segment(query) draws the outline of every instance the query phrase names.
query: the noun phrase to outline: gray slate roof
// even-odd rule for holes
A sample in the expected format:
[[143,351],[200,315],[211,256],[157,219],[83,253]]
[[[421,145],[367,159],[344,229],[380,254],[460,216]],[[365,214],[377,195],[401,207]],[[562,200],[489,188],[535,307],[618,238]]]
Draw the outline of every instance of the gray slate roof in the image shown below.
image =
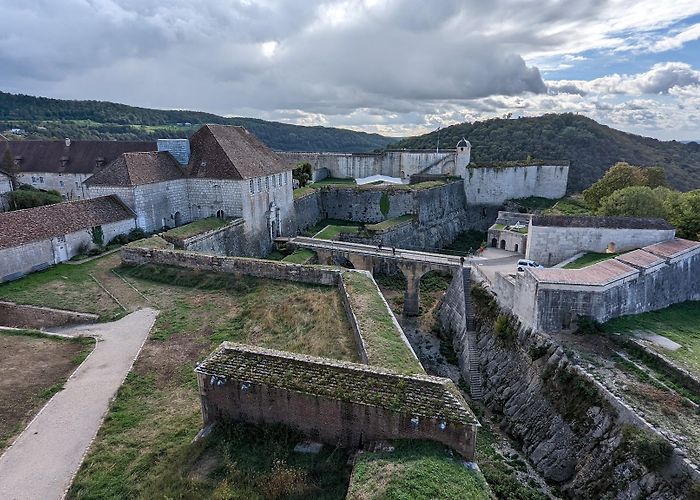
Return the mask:
[[207,359],[198,365],[195,371],[202,374],[266,385],[309,395],[379,407],[400,413],[429,418],[440,418],[448,422],[463,424],[477,424],[476,419],[459,391],[451,380],[427,375],[401,375],[389,370],[364,365],[228,342],[223,342]]
[[128,207],[115,195],[110,195],[102,197],[66,202],[9,212],[0,213],[0,250],[19,246],[34,242],[68,234],[100,225],[136,218],[134,212]]

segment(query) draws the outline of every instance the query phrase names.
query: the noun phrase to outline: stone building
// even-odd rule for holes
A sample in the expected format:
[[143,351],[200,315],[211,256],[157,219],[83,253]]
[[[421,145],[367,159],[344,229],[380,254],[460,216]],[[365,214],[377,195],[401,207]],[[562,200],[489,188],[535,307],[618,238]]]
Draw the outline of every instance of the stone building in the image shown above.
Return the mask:
[[616,253],[627,251],[655,243],[672,239],[675,235],[675,228],[662,219],[649,219],[625,217],[561,216],[533,216],[529,224],[526,257],[547,266],[554,265],[581,252]]
[[0,195],[12,191],[13,189],[12,177],[10,173],[0,170]]
[[105,244],[118,235],[127,233],[136,227],[134,212],[116,196],[106,196],[97,198],[67,202],[4,213],[0,214],[0,281],[6,281],[18,278],[25,274],[68,260],[74,256],[99,244]]
[[313,440],[349,448],[357,448],[374,441],[392,439],[429,439],[448,445],[468,460],[473,460],[478,422],[459,391],[451,380],[427,375],[400,375],[392,371],[364,365],[225,342],[204,361],[196,366],[204,425],[235,420],[259,424],[285,424],[303,433]]
[[270,250],[273,237],[292,234],[296,227],[294,218],[291,168],[242,126],[204,125],[189,139],[158,140],[158,152],[126,153],[85,181],[89,196],[116,194],[136,213],[138,226],[148,232],[176,226],[206,217],[242,218],[244,222],[245,255],[264,255]]
[[73,141],[67,138],[63,141],[47,140],[26,140],[0,141],[0,161],[8,152],[14,164],[17,182],[46,190],[56,190],[67,200],[83,199],[87,197],[83,183],[91,175],[119,157],[122,153],[140,151],[154,151],[157,145],[152,142],[106,141]]

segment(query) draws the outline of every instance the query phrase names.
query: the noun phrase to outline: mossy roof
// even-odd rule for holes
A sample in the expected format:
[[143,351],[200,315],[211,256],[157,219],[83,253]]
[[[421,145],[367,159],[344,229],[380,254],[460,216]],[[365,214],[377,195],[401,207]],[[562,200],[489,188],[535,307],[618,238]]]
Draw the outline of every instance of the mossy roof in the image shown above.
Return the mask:
[[378,407],[399,413],[428,418],[439,418],[449,423],[464,424],[477,424],[476,419],[459,391],[451,380],[427,375],[401,375],[389,370],[366,365],[280,351],[236,343],[224,342],[204,361],[195,368],[196,373],[265,385],[309,395]]

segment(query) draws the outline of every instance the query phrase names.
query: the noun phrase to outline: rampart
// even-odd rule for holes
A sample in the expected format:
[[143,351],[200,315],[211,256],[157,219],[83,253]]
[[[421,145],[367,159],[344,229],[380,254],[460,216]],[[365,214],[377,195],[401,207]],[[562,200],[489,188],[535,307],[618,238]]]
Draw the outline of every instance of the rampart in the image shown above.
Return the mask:
[[583,316],[590,317],[600,322],[604,322],[616,317],[661,309],[680,302],[700,299],[700,280],[696,279],[700,271],[700,243],[681,239],[674,239],[645,247],[581,269],[526,269],[522,275],[511,276],[498,274],[493,287],[500,304],[518,316],[525,326],[544,332],[552,332],[576,328],[577,318]]
[[100,317],[94,314],[34,306],[17,304],[10,302],[0,301],[0,326],[4,326],[22,328],[41,329],[80,323],[95,323]]
[[196,368],[205,425],[230,420],[241,420],[254,423],[283,424],[297,429],[312,439],[354,449],[376,440],[408,438],[434,440],[451,447],[468,460],[473,460],[477,421],[458,390],[450,380],[426,375],[401,375],[379,368],[225,342]]
[[465,185],[466,203],[471,204],[500,205],[507,200],[534,196],[555,199],[565,197],[567,185],[569,168],[568,164],[557,165],[555,161],[554,164],[502,166],[479,166],[469,165],[466,171]]
[[246,242],[247,238],[245,231],[245,221],[242,219],[234,219],[228,225],[186,238],[176,238],[169,236],[167,232],[161,235],[165,240],[173,244],[175,248],[190,251],[222,256],[231,255],[250,255],[250,251],[249,246]]
[[674,228],[662,219],[645,219],[621,217],[542,216],[541,216],[534,216],[529,227],[526,257],[548,266],[556,264],[583,251],[588,252],[623,252],[673,238],[675,234]]

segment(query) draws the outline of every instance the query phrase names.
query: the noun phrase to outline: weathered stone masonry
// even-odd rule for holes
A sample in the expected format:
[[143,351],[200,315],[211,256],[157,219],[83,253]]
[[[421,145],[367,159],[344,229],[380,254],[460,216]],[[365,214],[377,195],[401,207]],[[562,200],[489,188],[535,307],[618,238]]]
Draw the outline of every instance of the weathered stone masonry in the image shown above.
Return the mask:
[[466,459],[473,461],[477,422],[458,390],[450,380],[426,375],[399,375],[379,368],[225,342],[218,349],[196,368],[205,425],[228,420],[241,420],[254,423],[279,423],[293,427],[315,440],[350,448],[356,448],[375,440],[407,438],[434,440],[450,446]]

